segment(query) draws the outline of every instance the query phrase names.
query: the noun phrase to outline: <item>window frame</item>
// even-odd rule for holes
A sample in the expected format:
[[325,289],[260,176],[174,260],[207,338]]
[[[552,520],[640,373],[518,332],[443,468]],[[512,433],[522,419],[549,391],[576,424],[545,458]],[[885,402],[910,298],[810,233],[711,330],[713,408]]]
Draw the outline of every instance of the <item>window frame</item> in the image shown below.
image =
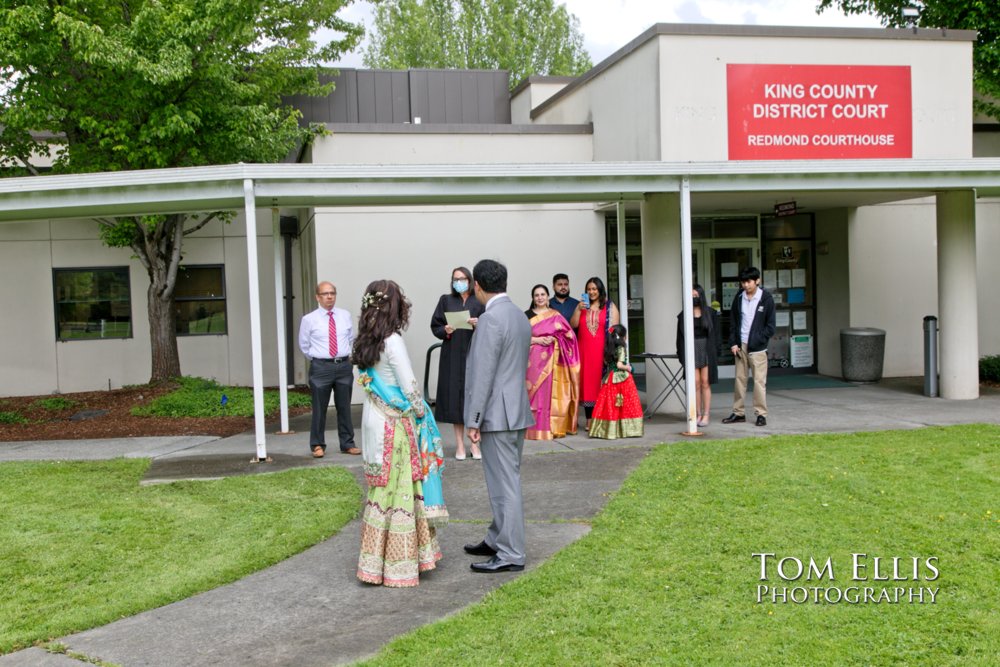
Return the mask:
[[177,330],[181,321],[177,318],[175,310],[175,332],[178,337],[199,336],[223,336],[228,335],[228,293],[226,279],[225,263],[214,263],[210,264],[185,264],[178,268],[178,281],[181,273],[190,269],[218,269],[220,273],[220,284],[222,291],[222,296],[177,297],[177,285],[175,281],[174,302],[175,306],[180,303],[211,301],[223,301],[224,330],[220,332],[216,331],[194,332],[188,331],[182,332]]
[[[52,267],[52,286],[55,340],[59,342],[96,341],[105,340],[125,340],[134,338],[131,284],[131,271],[129,265],[121,265],[117,266],[90,266],[68,267]],[[124,274],[128,288],[128,298],[121,302],[128,304],[128,335],[119,336],[81,337],[61,337],[60,316],[60,304],[68,301],[59,299],[58,290],[59,286],[58,279],[59,274],[90,272],[98,272],[101,271]],[[110,304],[115,302],[110,299],[106,299]]]

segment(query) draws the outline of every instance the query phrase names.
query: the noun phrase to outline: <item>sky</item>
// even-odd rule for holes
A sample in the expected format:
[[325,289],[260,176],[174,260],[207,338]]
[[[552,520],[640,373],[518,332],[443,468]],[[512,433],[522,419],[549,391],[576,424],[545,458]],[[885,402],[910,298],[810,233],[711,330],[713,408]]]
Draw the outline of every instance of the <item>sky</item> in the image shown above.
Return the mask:
[[[795,26],[858,27],[879,28],[879,22],[872,16],[846,16],[836,10],[828,10],[819,16],[815,10],[818,0],[563,0],[568,10],[578,18],[587,49],[595,65],[655,23],[696,23]],[[341,12],[341,16],[352,22],[361,22],[369,29],[372,23],[371,4],[360,0]],[[362,67],[361,56],[364,43],[354,53],[343,56],[336,64],[345,67]]]

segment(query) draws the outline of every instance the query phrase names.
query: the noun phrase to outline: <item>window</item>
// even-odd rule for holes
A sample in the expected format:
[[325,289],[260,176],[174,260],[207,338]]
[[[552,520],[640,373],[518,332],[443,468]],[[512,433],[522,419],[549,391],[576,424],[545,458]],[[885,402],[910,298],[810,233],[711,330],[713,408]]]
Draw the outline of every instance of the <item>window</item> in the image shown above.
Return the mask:
[[213,266],[186,266],[179,269],[174,293],[176,324],[176,334],[181,335],[200,335],[211,334],[218,335],[227,333],[225,282],[223,265]]
[[54,269],[54,299],[56,314],[56,340],[69,340],[115,338],[130,338],[132,334],[131,322],[129,267]]

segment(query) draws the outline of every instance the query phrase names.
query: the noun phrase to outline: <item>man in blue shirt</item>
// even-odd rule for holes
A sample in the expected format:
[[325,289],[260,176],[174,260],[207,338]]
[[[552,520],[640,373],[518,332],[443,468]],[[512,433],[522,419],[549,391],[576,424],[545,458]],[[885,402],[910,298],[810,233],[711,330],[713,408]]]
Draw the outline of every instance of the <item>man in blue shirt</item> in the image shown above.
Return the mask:
[[569,277],[564,273],[558,273],[553,276],[553,296],[549,303],[550,307],[558,311],[568,321],[570,321],[580,302],[576,299],[570,296]]

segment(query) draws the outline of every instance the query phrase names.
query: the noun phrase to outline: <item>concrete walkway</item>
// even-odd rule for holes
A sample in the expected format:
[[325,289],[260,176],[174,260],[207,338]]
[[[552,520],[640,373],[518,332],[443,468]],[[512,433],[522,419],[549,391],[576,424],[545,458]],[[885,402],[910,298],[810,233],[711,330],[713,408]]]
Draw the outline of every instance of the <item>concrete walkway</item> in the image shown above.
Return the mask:
[[[128,666],[151,665],[331,665],[348,663],[374,654],[396,634],[429,623],[481,600],[487,592],[520,574],[481,575],[470,572],[462,544],[480,540],[491,515],[480,463],[470,460],[449,462],[446,472],[446,497],[453,522],[439,534],[444,557],[437,570],[423,575],[418,589],[401,590],[363,585],[354,577],[360,526],[356,519],[337,535],[281,563],[229,585],[95,629],[57,640],[70,650],[87,658]],[[687,440],[679,413],[649,420],[644,438],[603,442],[578,435],[552,443],[526,443],[523,477],[530,570],[589,530],[589,522],[655,443]],[[750,424],[723,425],[718,421],[730,412],[731,394],[716,394],[712,424],[698,441],[710,447],[713,440],[765,435],[884,430],[978,422],[1000,423],[1000,391],[988,390],[974,402],[923,398],[920,379],[888,380],[876,385],[769,392],[769,425],[761,429]],[[0,460],[108,458],[118,456],[148,456],[154,459],[145,483],[268,472],[295,466],[344,465],[361,477],[360,459],[331,452],[324,460],[312,460],[307,450],[308,416],[293,420],[294,435],[268,437],[268,451],[276,461],[266,465],[248,463],[256,451],[252,433],[226,438],[142,438],[107,441],[0,443]],[[76,659],[35,648],[0,657],[0,666],[81,665]]]

